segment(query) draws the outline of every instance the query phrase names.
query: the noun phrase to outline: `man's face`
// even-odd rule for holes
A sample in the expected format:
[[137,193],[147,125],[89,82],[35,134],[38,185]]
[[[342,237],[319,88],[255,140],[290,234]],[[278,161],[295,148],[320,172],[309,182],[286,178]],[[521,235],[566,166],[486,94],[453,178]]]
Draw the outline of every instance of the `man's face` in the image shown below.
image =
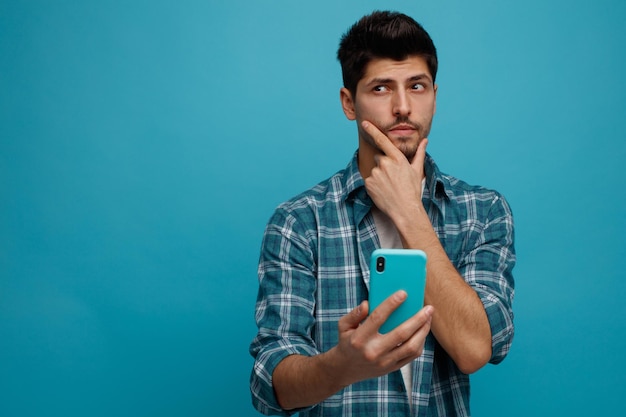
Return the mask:
[[421,140],[428,136],[436,106],[436,88],[425,60],[417,56],[413,56],[401,61],[386,59],[375,59],[368,64],[364,75],[358,83],[355,97],[345,88],[341,90],[342,107],[348,119],[357,121],[359,136],[359,151],[379,152],[370,135],[362,129],[361,122],[366,120],[372,123],[380,130],[404,153],[408,160],[412,161]]

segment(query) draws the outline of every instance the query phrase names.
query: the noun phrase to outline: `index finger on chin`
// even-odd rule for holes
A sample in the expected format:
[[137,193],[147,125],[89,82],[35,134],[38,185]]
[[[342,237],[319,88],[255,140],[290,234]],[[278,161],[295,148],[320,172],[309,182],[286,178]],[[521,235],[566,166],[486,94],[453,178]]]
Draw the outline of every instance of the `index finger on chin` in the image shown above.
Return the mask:
[[385,155],[390,156],[398,151],[389,138],[372,123],[367,121],[363,121],[362,124],[363,129],[371,136],[374,141],[376,145]]

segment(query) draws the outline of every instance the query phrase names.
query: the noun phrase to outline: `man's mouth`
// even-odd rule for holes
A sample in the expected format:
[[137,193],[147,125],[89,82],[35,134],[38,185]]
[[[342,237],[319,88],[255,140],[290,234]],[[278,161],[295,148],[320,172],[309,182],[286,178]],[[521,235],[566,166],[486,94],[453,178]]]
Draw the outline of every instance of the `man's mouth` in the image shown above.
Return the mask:
[[407,136],[412,134],[418,130],[415,126],[408,124],[400,124],[395,126],[393,126],[390,130],[389,128],[389,132],[400,136]]

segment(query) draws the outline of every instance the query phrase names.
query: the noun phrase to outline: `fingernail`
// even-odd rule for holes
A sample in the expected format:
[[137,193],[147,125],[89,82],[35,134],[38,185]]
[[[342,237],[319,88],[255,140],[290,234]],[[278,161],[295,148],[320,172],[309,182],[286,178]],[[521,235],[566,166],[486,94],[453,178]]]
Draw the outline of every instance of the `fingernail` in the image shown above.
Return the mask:
[[403,301],[407,298],[407,294],[404,290],[400,290],[395,293],[395,298],[399,301]]

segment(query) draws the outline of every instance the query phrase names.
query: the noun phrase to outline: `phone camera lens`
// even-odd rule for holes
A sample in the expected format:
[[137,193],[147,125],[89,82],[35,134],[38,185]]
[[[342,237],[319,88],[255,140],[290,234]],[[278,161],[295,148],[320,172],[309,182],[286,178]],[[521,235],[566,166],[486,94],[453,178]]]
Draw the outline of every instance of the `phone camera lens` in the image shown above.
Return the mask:
[[385,267],[385,258],[383,257],[378,257],[376,263],[376,269],[379,273],[384,271]]

